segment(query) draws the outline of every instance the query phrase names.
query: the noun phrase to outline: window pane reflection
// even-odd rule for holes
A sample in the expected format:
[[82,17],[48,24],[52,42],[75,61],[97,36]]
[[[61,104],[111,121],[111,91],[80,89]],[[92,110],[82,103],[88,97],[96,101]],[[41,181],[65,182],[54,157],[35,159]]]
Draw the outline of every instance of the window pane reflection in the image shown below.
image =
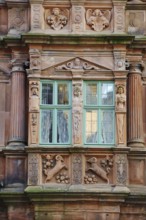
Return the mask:
[[86,111],[86,143],[97,143],[98,134],[97,127],[97,111],[93,111],[95,110],[91,111]]
[[102,92],[102,98],[101,96],[102,100],[102,105],[113,105],[113,84],[102,83],[102,90],[101,88]]
[[50,110],[42,110],[41,113],[41,139],[43,143],[52,143],[52,111]]
[[58,110],[57,115],[57,143],[68,143],[69,141],[69,113],[68,111]]
[[42,84],[42,104],[53,104],[53,84]]
[[63,104],[64,105],[69,104],[69,98],[68,94],[69,96],[68,88],[67,84],[59,84],[58,87],[58,104]]
[[110,111],[103,110],[101,116],[101,143],[110,144],[114,142],[114,114],[113,114],[114,112],[112,110]]
[[95,84],[87,84],[86,89],[86,104],[91,105],[96,105],[97,103],[97,85]]

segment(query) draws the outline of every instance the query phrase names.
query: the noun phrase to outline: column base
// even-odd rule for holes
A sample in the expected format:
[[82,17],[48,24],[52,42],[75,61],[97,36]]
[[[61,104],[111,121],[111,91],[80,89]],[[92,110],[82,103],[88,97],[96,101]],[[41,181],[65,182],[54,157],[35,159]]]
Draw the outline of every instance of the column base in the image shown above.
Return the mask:
[[19,140],[11,140],[7,143],[9,144],[5,147],[8,148],[21,148],[21,149],[25,147],[27,145],[23,142],[25,141]]
[[144,142],[143,140],[134,140],[136,141],[132,140],[134,141],[128,141],[128,147],[138,148],[141,147],[139,148],[144,148],[145,147]]

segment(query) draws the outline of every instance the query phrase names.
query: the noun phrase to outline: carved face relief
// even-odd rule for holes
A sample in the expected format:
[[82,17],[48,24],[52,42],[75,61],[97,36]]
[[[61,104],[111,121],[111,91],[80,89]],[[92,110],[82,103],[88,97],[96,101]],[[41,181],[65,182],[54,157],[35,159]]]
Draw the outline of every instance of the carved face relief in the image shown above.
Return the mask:
[[47,24],[52,28],[50,29],[57,30],[57,31],[63,29],[65,25],[66,26],[67,25],[69,17],[69,11],[66,9],[61,10],[60,8],[54,8],[51,10],[52,9],[46,10],[45,16]]
[[88,9],[86,12],[86,21],[89,26],[95,31],[100,32],[107,28],[109,26],[111,19],[111,11],[109,10],[105,10],[103,11],[98,9],[92,10],[93,9]]

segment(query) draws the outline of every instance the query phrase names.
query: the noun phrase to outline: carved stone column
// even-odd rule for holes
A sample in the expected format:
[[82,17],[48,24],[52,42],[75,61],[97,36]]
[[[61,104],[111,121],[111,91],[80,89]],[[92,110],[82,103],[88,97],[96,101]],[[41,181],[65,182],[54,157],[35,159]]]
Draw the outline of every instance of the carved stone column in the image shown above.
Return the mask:
[[132,63],[131,63],[129,68],[130,68],[129,72],[128,81],[128,146],[135,147],[142,147],[144,146],[144,142],[143,123],[142,104],[142,91],[141,72],[141,64],[139,64],[134,62]]
[[117,0],[113,0],[114,10],[114,32],[122,33],[125,32],[125,10],[126,2],[127,2],[126,0],[122,1]]
[[23,69],[23,64],[16,61],[12,64],[12,79],[11,84],[12,82],[11,95],[11,102],[10,121],[10,134],[9,145],[24,145],[26,140],[25,139],[25,124],[26,120],[25,115],[26,117],[25,110],[26,109],[25,102],[25,76],[26,78],[24,67]]

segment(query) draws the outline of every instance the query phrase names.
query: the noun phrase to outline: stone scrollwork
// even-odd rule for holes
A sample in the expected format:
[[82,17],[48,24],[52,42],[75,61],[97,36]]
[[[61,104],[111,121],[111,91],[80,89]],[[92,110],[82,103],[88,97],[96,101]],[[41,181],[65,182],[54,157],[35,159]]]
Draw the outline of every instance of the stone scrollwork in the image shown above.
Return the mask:
[[[111,169],[113,166],[113,160],[108,156],[105,157],[107,158],[100,160],[100,162],[98,161],[96,157],[91,157],[91,158],[87,160],[87,166],[88,164],[86,171],[86,176],[84,177],[84,181],[86,184],[89,183],[93,183],[98,182],[98,179],[96,178],[99,178],[99,182],[101,180],[107,183],[108,185],[109,183],[109,178],[108,176],[111,171]],[[88,173],[91,172],[92,174]]]
[[86,12],[86,21],[89,26],[95,31],[100,32],[107,28],[108,27],[109,27],[111,19],[111,11],[109,10],[102,10],[98,9],[92,10],[94,9],[88,9]]
[[69,18],[69,11],[68,9],[52,8],[54,9],[50,9],[46,10],[45,16],[46,22],[51,28],[52,29],[57,31],[63,29],[65,25],[66,26],[67,25]]
[[68,167],[67,169],[66,165],[64,161],[64,158],[60,155],[56,155],[56,156],[48,154],[46,155],[42,155],[42,165],[43,173],[46,178],[45,179],[45,183],[50,182],[54,177],[57,183],[67,183],[65,184],[69,183],[69,179],[68,175],[64,172],[60,173],[61,170],[66,169],[67,171]]
[[99,70],[100,68],[94,65],[84,61],[79,58],[75,58],[75,59],[71,61],[66,63],[66,64],[61,65],[55,68],[58,70]]

